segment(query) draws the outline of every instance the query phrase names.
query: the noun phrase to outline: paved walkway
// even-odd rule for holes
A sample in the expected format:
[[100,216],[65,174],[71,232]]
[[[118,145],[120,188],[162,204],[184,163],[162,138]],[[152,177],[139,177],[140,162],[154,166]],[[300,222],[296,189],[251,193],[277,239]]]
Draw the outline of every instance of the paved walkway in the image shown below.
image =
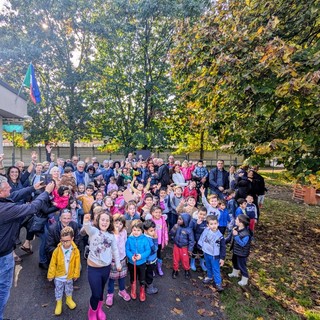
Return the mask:
[[[221,312],[220,308],[216,307],[219,303],[218,293],[210,286],[203,286],[198,276],[204,276],[201,272],[192,272],[193,278],[190,280],[185,280],[182,272],[176,280],[171,279],[171,248],[167,248],[165,255],[164,264],[165,277],[156,277],[154,283],[159,289],[159,293],[152,296],[147,296],[147,300],[142,303],[138,300],[134,301],[126,302],[116,295],[113,308],[108,309],[104,307],[109,320],[129,320],[174,319],[187,319],[189,320],[206,318],[199,314],[199,310],[205,310],[211,314],[210,319],[226,319]],[[74,299],[77,304],[76,310],[69,310],[64,304],[62,316],[58,317],[54,315],[55,302],[54,293],[54,285],[46,280],[46,272],[38,268],[38,256],[37,252],[38,244],[37,238],[33,243],[34,255],[26,255],[19,248],[17,252],[24,259],[20,265],[16,265],[14,283],[4,317],[11,320],[43,320],[47,319],[80,320],[86,320],[89,300],[90,296],[90,290],[87,279],[86,272],[86,263],[84,259],[82,262],[82,270],[80,279],[75,284]]]

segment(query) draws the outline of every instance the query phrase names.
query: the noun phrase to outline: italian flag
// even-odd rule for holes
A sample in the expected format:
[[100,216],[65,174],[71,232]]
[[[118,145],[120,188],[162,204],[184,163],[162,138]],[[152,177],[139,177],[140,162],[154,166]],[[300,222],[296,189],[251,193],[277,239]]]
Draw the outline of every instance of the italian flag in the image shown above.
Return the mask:
[[26,74],[22,85],[30,89],[30,97],[34,104],[40,103],[41,101],[41,95],[37,82],[35,75],[34,68],[32,64],[31,62],[30,64]]

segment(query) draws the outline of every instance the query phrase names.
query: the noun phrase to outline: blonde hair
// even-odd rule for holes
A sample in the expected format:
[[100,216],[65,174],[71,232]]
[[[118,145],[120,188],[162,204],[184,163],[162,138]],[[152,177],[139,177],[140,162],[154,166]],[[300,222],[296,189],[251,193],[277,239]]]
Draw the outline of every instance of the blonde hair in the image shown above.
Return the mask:
[[74,230],[71,228],[73,227],[67,226],[62,229],[60,234],[61,238],[63,237],[70,236],[72,239],[74,236]]
[[124,215],[123,215],[119,213],[113,215],[113,220],[114,222],[119,221],[121,222],[123,226],[121,230],[119,231],[121,231],[125,228],[126,222]]

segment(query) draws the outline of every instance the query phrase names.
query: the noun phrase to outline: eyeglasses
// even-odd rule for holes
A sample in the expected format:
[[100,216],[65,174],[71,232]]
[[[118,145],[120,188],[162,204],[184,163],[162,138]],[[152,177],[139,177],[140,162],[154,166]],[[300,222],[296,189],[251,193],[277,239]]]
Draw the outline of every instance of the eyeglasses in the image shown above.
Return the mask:
[[73,240],[61,240],[61,243],[68,243],[72,241]]

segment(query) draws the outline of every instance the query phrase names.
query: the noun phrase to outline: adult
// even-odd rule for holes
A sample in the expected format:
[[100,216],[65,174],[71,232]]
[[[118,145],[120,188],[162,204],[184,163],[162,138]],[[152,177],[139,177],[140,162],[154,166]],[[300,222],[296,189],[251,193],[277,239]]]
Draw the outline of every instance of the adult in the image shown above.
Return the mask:
[[185,179],[181,171],[180,166],[181,165],[175,164],[172,168],[172,180],[175,185],[183,187],[187,186],[188,184]]
[[[74,233],[74,241],[79,248],[80,238],[78,230],[78,226],[77,222],[72,221],[72,215],[69,209],[63,209],[60,214],[59,221],[49,227],[48,233],[46,241],[46,250],[49,262],[51,259],[52,254],[55,249],[60,242],[60,237],[61,231],[64,227],[69,226],[73,229]],[[42,268],[46,268],[46,266],[39,266]]]
[[85,172],[85,162],[81,161],[80,160],[77,164],[76,169],[73,173],[73,175],[75,179],[76,185],[83,184],[86,186],[89,184],[90,180],[90,178],[87,172]]
[[[14,264],[13,252],[15,245],[15,237],[19,229],[21,219],[25,218],[26,216],[36,214],[49,200],[49,195],[52,191],[54,187],[53,183],[48,184],[45,188],[45,191],[35,200],[28,204],[16,204],[9,198],[10,194],[11,188],[7,180],[4,176],[0,176],[0,319],[3,319],[4,309],[10,295],[10,290],[12,285],[15,262]],[[19,193],[25,193],[24,188],[16,193],[16,196],[19,196]]]
[[233,189],[234,191],[235,187],[236,173],[236,169],[234,165],[231,165],[229,168],[229,189]]
[[71,161],[70,160],[68,161],[67,159],[65,166],[66,167],[68,166],[72,168],[74,172],[75,171],[77,170],[77,165],[79,161],[79,158],[76,156],[72,156]]
[[211,169],[209,175],[209,186],[211,193],[216,194],[217,194],[220,199],[223,199],[224,197],[223,191],[229,188],[229,174],[224,168],[224,160],[218,160],[216,164],[216,168]]
[[114,172],[112,167],[110,167],[110,163],[109,160],[104,160],[103,163],[103,167],[104,167],[101,173],[102,176],[104,180],[106,185],[105,186],[105,192],[107,192],[107,187],[110,181],[110,179],[113,175],[114,177]]
[[167,165],[170,171],[171,168],[172,169],[175,163],[174,157],[175,156],[171,155],[168,157],[168,161]]
[[158,158],[157,161],[158,166],[157,177],[158,183],[162,184],[161,185],[161,187],[168,187],[166,186],[170,184],[170,177],[169,170],[168,166],[164,164],[164,162],[162,158]]

